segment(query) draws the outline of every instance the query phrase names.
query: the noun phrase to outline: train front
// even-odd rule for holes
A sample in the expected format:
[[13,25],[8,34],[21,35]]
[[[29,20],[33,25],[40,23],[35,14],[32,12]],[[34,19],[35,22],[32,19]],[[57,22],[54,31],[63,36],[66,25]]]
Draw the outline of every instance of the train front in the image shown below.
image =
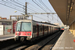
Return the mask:
[[31,24],[32,22],[28,20],[24,20],[17,22],[15,34],[15,40],[17,41],[18,40],[22,41],[26,40],[30,40],[32,37],[32,28],[31,30],[32,25]]

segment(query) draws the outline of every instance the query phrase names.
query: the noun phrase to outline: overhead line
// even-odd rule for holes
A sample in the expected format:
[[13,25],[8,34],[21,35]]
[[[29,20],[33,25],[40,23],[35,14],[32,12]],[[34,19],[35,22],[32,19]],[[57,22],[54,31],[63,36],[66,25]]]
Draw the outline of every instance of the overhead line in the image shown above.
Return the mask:
[[[20,5],[25,6],[15,1],[12,2],[14,2]],[[11,0],[11,1],[12,1],[12,0]]]
[[[38,1],[44,6],[46,6],[44,7],[48,9],[46,10],[52,11],[42,2],[44,1],[40,0]],[[47,14],[48,19],[49,17],[49,15]]]
[[32,4],[31,3],[29,4],[41,11],[42,11],[44,10],[40,9]]
[[42,7],[44,6],[36,0],[34,1],[47,12],[45,8],[46,7]]
[[11,2],[3,1],[1,1],[7,4],[8,2],[9,4],[7,5],[12,4],[20,8],[23,8]]
[[46,12],[42,7],[37,4],[34,0],[32,0],[35,4]]
[[43,2],[42,0],[39,0],[40,4],[41,2],[43,6],[44,5],[49,11],[51,11]]
[[[19,2],[13,1],[16,3],[20,5],[26,7],[24,5],[17,3]],[[35,12],[37,11],[30,9],[29,7],[27,8],[31,10]]]
[[17,9],[6,5],[2,3],[0,3],[0,4],[10,8],[15,9],[21,12],[24,12],[22,11]]
[[18,7],[23,8],[23,7],[17,5],[11,2],[7,1],[3,1],[3,2],[10,3]]
[[[25,5],[19,4],[19,5],[21,5],[21,6],[19,6],[14,4],[16,6],[23,9],[23,7],[20,7]],[[9,2],[4,1],[5,3],[9,3]],[[35,11],[29,8],[28,9],[30,9],[30,10]],[[14,2],[18,4],[18,2]],[[24,10],[26,10],[24,9]],[[11,2],[10,2],[11,3]],[[12,3],[13,4],[13,3]]]

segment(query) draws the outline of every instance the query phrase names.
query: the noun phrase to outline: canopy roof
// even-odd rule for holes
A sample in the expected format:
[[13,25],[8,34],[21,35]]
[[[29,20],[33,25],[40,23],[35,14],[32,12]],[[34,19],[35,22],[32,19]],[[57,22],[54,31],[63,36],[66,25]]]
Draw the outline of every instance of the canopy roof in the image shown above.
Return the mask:
[[49,0],[50,4],[51,4],[58,15],[60,19],[61,19],[64,24],[71,25],[75,20],[75,1],[73,0]]

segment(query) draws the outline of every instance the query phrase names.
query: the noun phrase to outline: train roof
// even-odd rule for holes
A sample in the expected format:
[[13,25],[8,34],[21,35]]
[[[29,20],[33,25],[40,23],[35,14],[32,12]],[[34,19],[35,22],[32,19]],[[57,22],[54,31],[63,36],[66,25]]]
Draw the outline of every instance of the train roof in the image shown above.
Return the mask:
[[33,20],[32,21],[40,23],[52,25],[57,26],[57,25],[50,23],[45,22],[41,22]]
[[17,22],[21,22],[26,21],[32,22],[31,21],[39,23],[51,25],[55,26],[59,26],[51,23],[46,22],[42,22],[33,20],[26,19],[28,20],[21,20]]

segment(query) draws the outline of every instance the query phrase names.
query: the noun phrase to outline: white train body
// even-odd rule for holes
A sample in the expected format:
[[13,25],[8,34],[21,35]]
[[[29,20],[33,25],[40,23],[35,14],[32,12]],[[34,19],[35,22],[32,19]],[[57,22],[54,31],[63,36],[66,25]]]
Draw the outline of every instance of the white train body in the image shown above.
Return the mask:
[[51,34],[57,31],[59,31],[59,27],[56,26],[52,24],[48,23],[39,22],[31,20],[21,20],[17,22],[15,34],[15,39],[18,40],[29,40],[34,39],[39,37],[43,37]]

